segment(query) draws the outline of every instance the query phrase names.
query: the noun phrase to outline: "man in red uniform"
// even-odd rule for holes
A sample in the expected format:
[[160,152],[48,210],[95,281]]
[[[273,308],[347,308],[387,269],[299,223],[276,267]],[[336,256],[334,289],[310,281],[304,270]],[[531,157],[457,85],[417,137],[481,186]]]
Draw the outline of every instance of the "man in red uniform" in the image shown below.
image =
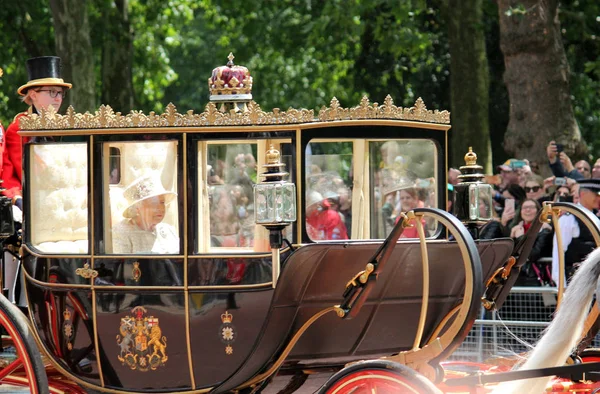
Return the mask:
[[14,204],[22,209],[22,143],[21,138],[18,134],[19,129],[19,121],[21,117],[31,113],[36,113],[40,110],[53,106],[57,112],[68,89],[73,86],[69,83],[65,83],[60,76],[60,58],[52,56],[47,56],[28,59],[26,64],[29,77],[29,82],[19,88],[17,92],[22,96],[22,100],[31,107],[28,111],[18,114],[8,128],[4,136],[4,150],[2,154],[2,172],[3,186],[6,190],[2,193],[11,198]]
[[[26,64],[29,77],[29,82],[19,88],[17,92],[30,107],[27,111],[17,115],[4,134],[4,139],[2,157],[2,186],[6,189],[1,193],[12,199],[12,204],[22,210],[22,160],[23,142],[18,133],[20,129],[19,122],[23,116],[34,113],[52,106],[58,112],[66,92],[73,85],[64,82],[60,75],[60,57],[39,57],[26,60]],[[16,286],[19,270],[19,263],[6,252],[4,258],[4,284],[9,289],[8,294],[10,301],[15,302],[21,307],[27,306],[23,290],[17,296]],[[19,211],[14,208],[13,213],[17,218]],[[20,289],[24,288],[22,281]]]

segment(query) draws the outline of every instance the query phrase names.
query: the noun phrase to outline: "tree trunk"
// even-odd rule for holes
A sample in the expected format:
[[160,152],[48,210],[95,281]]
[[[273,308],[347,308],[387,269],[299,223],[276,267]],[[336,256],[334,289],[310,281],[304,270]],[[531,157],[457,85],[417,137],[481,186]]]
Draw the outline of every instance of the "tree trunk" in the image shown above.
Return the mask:
[[74,84],[63,105],[72,105],[79,112],[92,111],[96,110],[95,89],[94,56],[90,38],[90,29],[87,8],[87,0],[49,0],[54,23],[55,37],[57,55],[62,58],[62,74],[65,81]]
[[451,162],[453,166],[458,167],[465,164],[463,160],[465,154],[471,145],[478,156],[478,164],[482,165],[488,174],[491,170],[491,148],[489,128],[489,93],[488,64],[486,52],[484,27],[482,21],[482,0],[449,0],[446,7],[448,26],[448,36],[451,56],[450,69],[452,129],[450,133],[451,143]]
[[[551,139],[565,145],[565,151],[570,155],[575,154],[580,155],[587,151],[574,116],[570,95],[568,64],[561,37],[561,30],[558,15],[558,0],[498,0],[501,42],[506,67],[504,79],[508,91],[510,104],[510,119],[504,141],[505,150],[516,158],[533,160],[539,163],[547,163],[546,146]],[[541,169],[548,167],[541,164]]]
[[134,94],[132,78],[133,40],[133,35],[128,17],[128,0],[114,0],[115,6],[104,10],[105,25],[102,54],[102,103],[109,105],[116,111],[128,113],[134,108]]

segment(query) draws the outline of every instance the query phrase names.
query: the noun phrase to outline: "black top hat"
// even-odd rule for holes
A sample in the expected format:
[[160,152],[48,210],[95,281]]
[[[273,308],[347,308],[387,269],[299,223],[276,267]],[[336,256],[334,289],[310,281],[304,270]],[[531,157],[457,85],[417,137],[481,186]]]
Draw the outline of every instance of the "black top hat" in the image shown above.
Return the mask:
[[593,178],[589,179],[578,179],[577,182],[579,185],[580,189],[583,188],[599,194],[600,194],[600,179],[596,178]]
[[64,82],[61,76],[61,58],[54,56],[46,56],[27,59],[26,65],[29,77],[29,82],[18,89],[18,94],[25,95],[28,89],[37,86],[61,86],[70,89],[72,84]]

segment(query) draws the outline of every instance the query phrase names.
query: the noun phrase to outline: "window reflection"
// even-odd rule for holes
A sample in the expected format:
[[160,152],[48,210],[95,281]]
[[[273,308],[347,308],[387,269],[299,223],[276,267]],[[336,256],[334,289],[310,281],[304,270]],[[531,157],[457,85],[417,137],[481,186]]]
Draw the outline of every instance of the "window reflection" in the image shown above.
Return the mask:
[[[392,140],[369,142],[371,191],[372,200],[371,209],[371,238],[386,238],[394,226],[401,218],[400,214],[421,207],[437,207],[435,163],[436,151],[433,142],[426,140]],[[417,228],[414,226],[404,229],[402,238],[413,238],[418,237]],[[423,223],[426,227],[426,235],[430,235],[435,229],[435,223]]]
[[210,229],[210,247],[241,247],[248,248],[253,247],[255,230],[253,186],[257,179],[257,144],[233,144],[209,144],[207,151],[207,178],[209,205]]
[[307,185],[305,210],[306,214],[306,227],[308,235],[313,241],[326,240],[347,239],[351,237],[352,227],[352,193],[353,175],[352,171],[353,159],[353,142],[310,142],[306,149]]

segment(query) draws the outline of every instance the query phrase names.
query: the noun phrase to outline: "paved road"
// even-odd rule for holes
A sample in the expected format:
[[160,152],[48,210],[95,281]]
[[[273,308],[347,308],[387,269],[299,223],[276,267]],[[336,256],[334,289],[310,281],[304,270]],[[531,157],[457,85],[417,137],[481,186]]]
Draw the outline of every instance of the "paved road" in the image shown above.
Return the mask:
[[[300,389],[293,394],[311,394],[316,392],[327,380],[331,375],[331,373],[318,373],[320,374],[311,375]],[[261,394],[277,394],[280,390],[284,388],[290,378],[289,376],[275,377],[270,384]]]
[[[293,394],[313,394],[324,384],[331,374],[329,373],[321,373],[319,374],[311,375],[300,389]],[[291,377],[292,376],[283,376],[274,378],[270,385],[261,394],[276,394],[286,386]],[[0,385],[0,393],[5,394],[20,394],[29,393],[28,388],[17,387],[6,385]]]

